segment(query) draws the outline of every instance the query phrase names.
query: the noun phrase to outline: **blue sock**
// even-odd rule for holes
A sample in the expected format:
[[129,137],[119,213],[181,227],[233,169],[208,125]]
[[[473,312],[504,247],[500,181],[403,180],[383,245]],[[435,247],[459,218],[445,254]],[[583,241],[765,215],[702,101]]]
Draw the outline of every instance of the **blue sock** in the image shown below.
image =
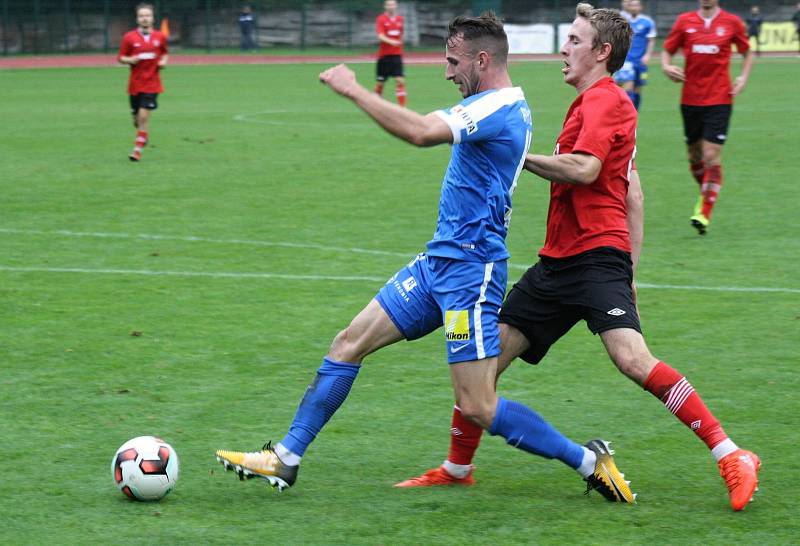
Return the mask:
[[361,366],[347,363],[337,362],[324,357],[315,379],[308,387],[296,413],[288,433],[280,443],[295,454],[302,456],[308,446],[315,438],[321,429],[343,402],[347,396]]
[[631,91],[626,91],[626,93],[630,99],[636,109],[638,110],[639,106],[640,98],[640,94],[630,90]]
[[574,469],[578,468],[582,462],[584,451],[583,447],[569,440],[533,410],[522,404],[499,397],[495,417],[488,432],[492,435],[500,435],[504,437],[508,444],[546,458],[556,458]]

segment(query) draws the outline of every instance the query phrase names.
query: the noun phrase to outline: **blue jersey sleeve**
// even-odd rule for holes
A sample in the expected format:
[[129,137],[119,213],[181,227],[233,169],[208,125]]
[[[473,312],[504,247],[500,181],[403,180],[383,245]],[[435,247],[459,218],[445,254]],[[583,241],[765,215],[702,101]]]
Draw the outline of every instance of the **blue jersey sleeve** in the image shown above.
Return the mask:
[[524,100],[524,96],[519,88],[505,88],[497,90],[491,90],[475,95],[448,109],[434,112],[447,123],[453,133],[453,144],[489,140],[497,136],[504,128],[506,121],[505,115],[506,109],[520,100]]
[[648,39],[657,37],[656,25],[653,19],[647,16],[644,16],[646,20],[648,23],[648,31],[646,35]]

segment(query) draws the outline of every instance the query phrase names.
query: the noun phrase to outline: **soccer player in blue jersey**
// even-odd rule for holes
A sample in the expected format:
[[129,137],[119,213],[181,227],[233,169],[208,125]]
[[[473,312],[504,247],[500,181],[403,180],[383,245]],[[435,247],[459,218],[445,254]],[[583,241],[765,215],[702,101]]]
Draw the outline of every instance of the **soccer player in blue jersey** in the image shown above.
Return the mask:
[[366,356],[401,339],[416,340],[444,326],[445,347],[457,402],[464,416],[516,447],[547,458],[556,458],[574,468],[594,488],[611,500],[633,502],[634,495],[616,467],[605,442],[596,439],[583,446],[569,440],[526,405],[496,396],[495,382],[500,344],[498,313],[506,290],[508,253],[505,240],[512,209],[512,197],[532,139],[531,113],[521,89],[513,86],[507,70],[508,41],[501,22],[490,12],[477,17],[456,17],[449,26],[446,47],[446,79],[456,84],[465,100],[450,108],[422,115],[389,102],[360,85],[351,70],[342,64],[322,72],[319,79],[336,93],[351,100],[387,132],[418,147],[452,143],[451,158],[444,175],[436,231],[426,250],[388,280],[378,293],[335,339],[301,402],[287,435],[278,443],[253,452],[216,451],[217,459],[242,477],[261,477],[280,489],[294,485],[301,459],[306,449],[347,396]]
[[633,30],[633,36],[630,48],[622,68],[614,74],[614,79],[625,90],[638,111],[641,101],[641,89],[646,83],[648,66],[654,47],[656,35],[656,27],[653,19],[646,15],[642,14],[642,4],[640,0],[628,0],[626,4],[627,18]]

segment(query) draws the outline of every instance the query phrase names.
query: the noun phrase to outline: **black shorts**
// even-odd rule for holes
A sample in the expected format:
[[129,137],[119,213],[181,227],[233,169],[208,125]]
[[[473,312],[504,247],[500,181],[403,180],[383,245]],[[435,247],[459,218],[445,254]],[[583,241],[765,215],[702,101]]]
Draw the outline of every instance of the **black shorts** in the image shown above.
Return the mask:
[[384,81],[390,77],[404,77],[402,56],[398,55],[388,55],[378,59],[376,67],[377,81]]
[[706,106],[691,106],[681,104],[681,110],[683,121],[686,144],[692,144],[701,139],[721,145],[725,143],[732,111],[732,105],[727,104]]
[[130,95],[130,99],[131,113],[135,115],[141,107],[148,110],[154,110],[158,108],[157,101],[158,93],[141,93],[136,95]]
[[612,247],[601,247],[567,258],[558,259],[542,257],[538,263],[528,269],[507,295],[500,311],[500,321],[517,329],[526,337],[531,347],[519,357],[528,362],[536,365],[546,354],[551,346],[581,320],[586,320],[588,328],[595,334],[618,328],[630,328],[642,333],[632,291],[633,274],[631,258],[628,253]]

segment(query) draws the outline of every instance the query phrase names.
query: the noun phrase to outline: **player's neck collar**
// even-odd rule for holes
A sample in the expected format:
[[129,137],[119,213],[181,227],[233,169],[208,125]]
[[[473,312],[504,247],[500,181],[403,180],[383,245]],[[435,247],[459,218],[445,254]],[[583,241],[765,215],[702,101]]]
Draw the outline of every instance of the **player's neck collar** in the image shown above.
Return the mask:
[[702,9],[697,12],[700,18],[701,17],[703,20],[708,21],[712,21],[716,16],[720,14],[722,10],[721,10],[718,5],[711,14],[710,16],[706,17]]

